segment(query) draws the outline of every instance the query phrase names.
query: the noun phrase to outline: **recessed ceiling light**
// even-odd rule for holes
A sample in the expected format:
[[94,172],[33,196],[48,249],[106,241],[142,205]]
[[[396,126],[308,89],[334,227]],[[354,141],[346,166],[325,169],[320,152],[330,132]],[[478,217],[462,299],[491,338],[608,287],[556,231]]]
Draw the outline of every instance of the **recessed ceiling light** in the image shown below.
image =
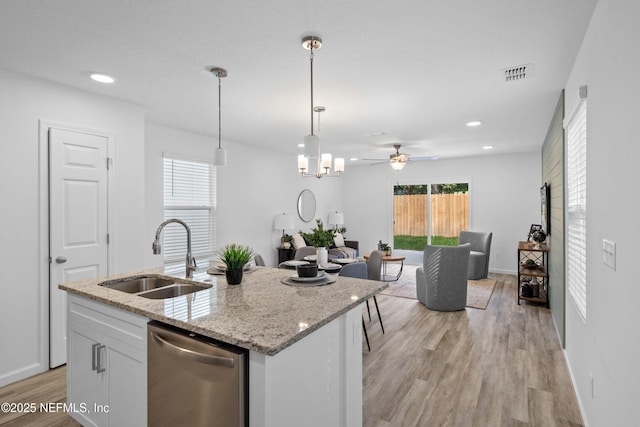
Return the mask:
[[95,81],[102,83],[114,83],[115,79],[112,77],[108,75],[99,73],[92,73],[89,77]]
[[470,121],[466,123],[466,126],[470,127],[474,127],[482,125],[482,122],[478,120],[474,120],[476,121]]
[[349,161],[357,161],[358,159],[354,157],[349,159],[351,160]]
[[490,150],[494,148],[494,146],[492,145],[486,145],[481,148],[484,150]]
[[296,145],[299,146],[297,147],[304,148],[305,144],[304,143],[300,143]]

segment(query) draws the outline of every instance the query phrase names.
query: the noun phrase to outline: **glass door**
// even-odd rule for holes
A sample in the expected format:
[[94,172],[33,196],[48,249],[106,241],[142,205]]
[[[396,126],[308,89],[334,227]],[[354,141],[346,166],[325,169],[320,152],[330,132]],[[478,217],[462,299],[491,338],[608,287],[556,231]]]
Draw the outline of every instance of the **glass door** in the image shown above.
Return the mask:
[[452,184],[431,184],[430,188],[429,229],[429,244],[433,245],[448,246],[458,246],[458,237],[461,230],[468,230],[468,183],[454,183]]
[[419,251],[423,251],[425,245],[457,245],[460,231],[468,229],[468,203],[469,187],[468,183],[444,183],[440,184],[426,183],[427,184],[394,185],[393,207],[394,227],[394,249]]

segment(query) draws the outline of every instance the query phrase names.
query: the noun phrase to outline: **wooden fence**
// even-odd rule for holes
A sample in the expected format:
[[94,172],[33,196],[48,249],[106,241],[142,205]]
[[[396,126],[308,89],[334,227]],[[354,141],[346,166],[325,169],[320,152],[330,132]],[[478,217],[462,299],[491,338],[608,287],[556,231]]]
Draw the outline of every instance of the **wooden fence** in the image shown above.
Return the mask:
[[[468,194],[435,194],[431,196],[432,220],[432,235],[447,237],[457,237],[460,231],[468,229]],[[394,196],[394,235],[427,236],[428,223],[427,218],[427,194],[421,195],[400,195]]]

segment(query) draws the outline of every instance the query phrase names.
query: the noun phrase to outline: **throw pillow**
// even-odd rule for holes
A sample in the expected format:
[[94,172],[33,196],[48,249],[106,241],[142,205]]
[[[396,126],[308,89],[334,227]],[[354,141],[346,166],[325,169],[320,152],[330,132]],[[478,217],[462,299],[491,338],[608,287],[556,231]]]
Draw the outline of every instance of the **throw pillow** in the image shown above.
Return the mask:
[[334,239],[334,243],[336,247],[345,247],[344,238],[341,233],[335,233]]
[[302,236],[298,233],[297,232],[294,236],[293,234],[293,246],[296,250],[302,247],[304,247],[307,245],[306,244]]

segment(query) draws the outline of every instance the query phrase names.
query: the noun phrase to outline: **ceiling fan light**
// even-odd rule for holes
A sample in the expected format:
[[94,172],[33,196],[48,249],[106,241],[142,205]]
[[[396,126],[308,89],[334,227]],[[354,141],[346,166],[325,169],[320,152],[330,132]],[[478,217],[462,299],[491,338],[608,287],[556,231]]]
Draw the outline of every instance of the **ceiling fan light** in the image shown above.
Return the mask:
[[399,171],[403,169],[406,163],[406,162],[395,161],[391,161],[390,164],[393,169],[397,171]]

